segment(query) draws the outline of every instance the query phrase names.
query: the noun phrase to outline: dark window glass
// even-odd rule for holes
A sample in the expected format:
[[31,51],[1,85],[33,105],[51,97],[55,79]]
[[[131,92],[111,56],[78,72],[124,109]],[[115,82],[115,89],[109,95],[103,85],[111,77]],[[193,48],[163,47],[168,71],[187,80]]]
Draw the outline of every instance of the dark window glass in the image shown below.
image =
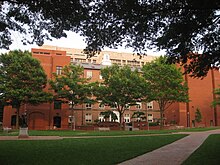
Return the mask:
[[61,109],[62,101],[58,100],[55,100],[54,103],[54,109]]

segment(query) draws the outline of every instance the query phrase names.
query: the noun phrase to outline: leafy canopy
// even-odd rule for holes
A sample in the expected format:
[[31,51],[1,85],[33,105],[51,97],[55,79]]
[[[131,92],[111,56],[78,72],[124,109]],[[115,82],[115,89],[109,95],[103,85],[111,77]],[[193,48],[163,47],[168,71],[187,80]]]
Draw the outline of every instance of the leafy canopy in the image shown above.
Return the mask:
[[[44,40],[53,37],[58,38],[67,36],[65,31],[69,31],[80,32],[81,35],[86,37],[87,47],[87,51],[100,51],[105,46],[114,48],[125,43],[127,47],[132,47],[137,51],[142,52],[150,48],[165,49],[169,57],[171,57],[171,62],[178,61],[186,62],[188,57],[194,62],[186,66],[188,72],[193,71],[195,76],[204,76],[212,64],[219,64],[220,58],[219,59],[220,32],[219,28],[220,20],[220,0],[214,0],[146,0],[105,0],[101,1],[93,0],[73,0],[60,2],[60,0],[40,0],[36,1],[32,0],[27,1],[25,0],[6,0],[0,2],[0,34],[0,48],[7,48],[12,43],[11,36],[11,31],[17,31],[25,36],[21,39],[25,43],[31,43],[35,42],[39,45],[43,44]],[[28,40],[26,36],[29,33],[32,37]],[[202,56],[195,55],[199,50]],[[192,56],[187,56],[189,52]]]
[[49,101],[53,98],[51,94],[44,91],[47,83],[47,77],[45,73],[38,60],[34,59],[28,51],[23,52],[19,50],[15,50],[8,53],[2,54],[0,56],[0,93],[1,91],[0,98],[1,102],[4,102],[10,105],[12,105],[17,108],[16,128],[18,128],[18,121],[20,108],[23,104],[27,104],[36,105],[45,102]]
[[179,69],[174,65],[167,64],[167,58],[162,56],[151,62],[144,65],[142,69],[142,72],[144,77],[149,84],[148,86],[150,91],[146,96],[149,102],[150,101],[156,101],[159,105],[160,110],[161,118],[162,119],[164,112],[172,103],[177,102],[187,102],[188,100],[188,89],[186,84],[183,79],[183,76]]
[[35,105],[49,100],[51,95],[43,91],[46,86],[47,82],[47,77],[45,73],[38,60],[34,59],[28,51],[21,52],[20,50],[10,51],[9,53],[1,54],[0,59],[0,64],[1,62],[0,69],[0,90],[1,92],[0,99],[6,101],[11,104],[15,104],[13,105],[18,106],[25,103]]
[[65,67],[62,69],[62,74],[60,75],[54,74],[54,79],[49,81],[52,88],[55,92],[55,99],[62,99],[64,102],[67,101],[72,103],[72,105],[76,105],[78,104],[88,102],[86,103],[92,102],[92,98],[91,100],[90,98],[92,94],[92,89],[93,83],[88,83],[88,79],[84,78],[83,75],[83,71],[84,71],[83,67],[82,67],[78,65],[71,65],[67,66],[63,66]]
[[133,70],[128,66],[119,67],[118,65],[112,65],[114,66],[107,67],[101,70],[101,74],[103,78],[103,82],[102,83],[97,89],[95,94],[97,98],[97,100],[101,100],[103,105],[104,104],[117,108],[115,109],[119,112],[120,118],[120,124],[121,122],[121,118],[123,114],[125,111],[125,106],[129,104],[132,105],[136,104],[136,102],[141,101],[141,100],[143,93],[147,86],[145,80],[140,75],[137,69]]

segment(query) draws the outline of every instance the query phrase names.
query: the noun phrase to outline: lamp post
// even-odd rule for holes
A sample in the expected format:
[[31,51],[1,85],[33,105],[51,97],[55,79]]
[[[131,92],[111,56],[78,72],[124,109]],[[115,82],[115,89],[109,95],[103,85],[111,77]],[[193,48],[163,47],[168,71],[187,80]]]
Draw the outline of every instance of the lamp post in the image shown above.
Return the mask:
[[74,130],[75,132],[75,117],[73,116],[74,112],[74,107],[73,96],[73,92],[71,89],[69,92],[71,96],[71,130]]

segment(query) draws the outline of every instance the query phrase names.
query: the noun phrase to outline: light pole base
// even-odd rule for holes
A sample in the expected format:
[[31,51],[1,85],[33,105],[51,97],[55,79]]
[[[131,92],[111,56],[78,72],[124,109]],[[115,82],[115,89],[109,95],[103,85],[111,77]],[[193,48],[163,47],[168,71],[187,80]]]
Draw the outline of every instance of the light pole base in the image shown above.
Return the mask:
[[28,132],[28,127],[24,128],[20,128],[19,130],[19,134],[18,138],[28,138],[29,137]]

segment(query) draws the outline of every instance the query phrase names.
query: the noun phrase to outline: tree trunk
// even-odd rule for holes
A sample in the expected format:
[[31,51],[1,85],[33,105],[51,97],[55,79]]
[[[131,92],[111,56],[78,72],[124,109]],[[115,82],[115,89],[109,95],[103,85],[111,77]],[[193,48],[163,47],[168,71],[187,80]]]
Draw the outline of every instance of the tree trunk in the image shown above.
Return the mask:
[[121,131],[123,127],[122,120],[122,113],[119,112],[119,121],[120,125],[120,129]]
[[19,129],[19,125],[20,121],[19,123],[20,119],[20,106],[17,106],[16,109],[16,113],[17,111],[16,116],[16,129]]
[[160,129],[163,129],[164,125],[163,120],[163,110],[160,110]]

